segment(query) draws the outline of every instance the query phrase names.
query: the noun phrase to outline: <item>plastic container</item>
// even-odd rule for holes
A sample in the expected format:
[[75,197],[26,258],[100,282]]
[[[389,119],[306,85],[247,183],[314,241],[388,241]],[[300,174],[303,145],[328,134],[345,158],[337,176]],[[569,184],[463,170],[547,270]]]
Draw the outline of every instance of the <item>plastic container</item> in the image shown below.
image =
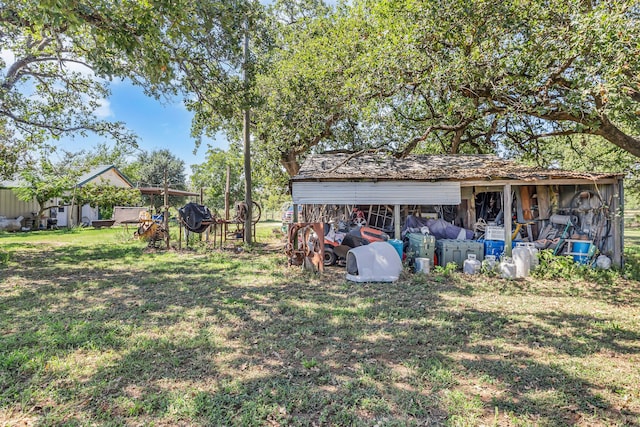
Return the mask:
[[520,243],[518,243],[512,252],[513,263],[514,262],[516,266],[516,273],[515,277],[519,278],[528,277],[531,266],[531,253],[528,247]]
[[517,243],[518,245],[522,245],[528,248],[528,249],[530,253],[530,268],[532,269],[536,268],[539,264],[538,254],[539,250],[536,248],[534,243],[526,242],[522,242],[524,243]]
[[497,258],[495,255],[485,255],[485,257],[483,261],[482,262],[482,267],[487,271],[493,271],[496,267],[498,263]]
[[482,261],[484,258],[484,246],[482,242],[465,240],[441,239],[436,241],[436,252],[439,264],[439,265],[444,266],[451,262],[456,263],[459,267],[463,267],[464,260],[467,260],[469,254],[475,254],[477,260]]
[[481,266],[481,261],[477,260],[475,254],[468,254],[467,259],[464,261],[463,266],[463,272],[466,274],[475,274],[479,273]]
[[403,241],[401,240],[395,239],[392,239],[388,240],[389,245],[390,244],[395,248],[401,260],[403,259]]
[[423,257],[417,257],[414,262],[415,272],[418,273],[429,274],[430,270],[431,258]]
[[498,264],[498,271],[501,277],[508,279],[512,279],[516,277],[516,265],[511,257],[505,257],[503,261]]
[[415,258],[419,257],[426,258],[430,258],[433,262],[436,243],[435,236],[418,233],[407,233],[408,245],[407,253],[408,257]]
[[505,238],[505,231],[504,227],[492,226],[486,226],[485,233],[485,240],[500,240],[504,242]]
[[488,254],[496,257],[496,259],[501,257],[504,251],[505,242],[500,240],[484,240],[484,250],[485,258]]
[[574,261],[582,264],[586,264],[589,259],[588,255],[591,244],[591,242],[589,241],[580,242],[576,241],[572,241],[572,249],[573,257]]

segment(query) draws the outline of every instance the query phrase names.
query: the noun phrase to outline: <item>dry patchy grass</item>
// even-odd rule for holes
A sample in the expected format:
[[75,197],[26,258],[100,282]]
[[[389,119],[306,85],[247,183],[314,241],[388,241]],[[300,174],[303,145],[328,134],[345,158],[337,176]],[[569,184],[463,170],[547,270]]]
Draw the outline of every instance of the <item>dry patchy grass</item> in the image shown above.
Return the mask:
[[72,241],[11,242],[2,247],[11,255],[0,271],[0,425],[581,425],[640,425],[640,283],[616,275],[603,282],[579,280],[536,280],[510,281],[482,276],[414,276],[408,273],[396,284],[357,284],[345,282],[342,269],[331,269],[320,278],[286,266],[284,255],[261,247],[238,254],[219,251],[145,251],[141,244],[120,241],[113,231],[101,230],[99,243],[82,243],[82,232]]

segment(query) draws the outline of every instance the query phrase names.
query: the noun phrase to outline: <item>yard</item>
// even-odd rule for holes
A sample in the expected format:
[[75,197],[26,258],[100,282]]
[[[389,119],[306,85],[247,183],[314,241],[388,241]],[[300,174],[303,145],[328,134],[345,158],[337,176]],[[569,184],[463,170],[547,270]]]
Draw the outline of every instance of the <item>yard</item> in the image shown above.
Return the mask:
[[547,278],[518,281],[441,272],[424,277],[407,274],[396,284],[357,284],[345,282],[342,269],[330,269],[321,278],[286,266],[285,257],[269,236],[272,224],[263,229],[257,248],[237,253],[214,250],[150,251],[119,229],[0,234],[0,425],[541,425],[640,425],[640,282],[625,277],[640,278],[640,230],[627,230],[627,273],[586,274],[580,271],[546,269]]

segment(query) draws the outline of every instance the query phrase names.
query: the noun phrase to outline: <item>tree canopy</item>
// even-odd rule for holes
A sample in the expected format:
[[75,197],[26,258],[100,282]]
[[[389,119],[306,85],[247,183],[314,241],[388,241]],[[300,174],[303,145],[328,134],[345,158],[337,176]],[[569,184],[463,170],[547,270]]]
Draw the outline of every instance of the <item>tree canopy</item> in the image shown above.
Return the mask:
[[257,78],[257,89],[265,100],[256,110],[256,127],[261,149],[268,157],[277,158],[290,175],[296,172],[301,157],[315,149],[337,148],[390,150],[399,157],[414,152],[448,153],[501,153],[538,157],[550,152],[543,146],[569,140],[572,136],[595,135],[635,156],[640,157],[640,7],[635,1],[559,1],[508,0],[500,2],[483,0],[383,1],[360,0],[328,12],[318,3],[308,10],[287,7],[287,3],[275,4],[277,47],[266,59],[269,64]]
[[[128,78],[145,89],[146,93],[158,97],[168,94],[183,94],[190,106],[205,104],[215,91],[227,95],[235,93],[240,50],[241,24],[249,12],[257,8],[249,2],[205,1],[187,0],[142,2],[135,0],[113,2],[105,0],[78,1],[72,0],[24,0],[4,3],[0,4],[0,47],[15,57],[8,63],[0,62],[0,101],[0,171],[6,176],[15,172],[15,166],[27,160],[27,155],[47,142],[63,135],[93,132],[133,144],[136,138],[121,124],[100,120],[95,112],[102,99],[108,96],[108,89],[103,79]],[[212,87],[202,85],[203,80]]]

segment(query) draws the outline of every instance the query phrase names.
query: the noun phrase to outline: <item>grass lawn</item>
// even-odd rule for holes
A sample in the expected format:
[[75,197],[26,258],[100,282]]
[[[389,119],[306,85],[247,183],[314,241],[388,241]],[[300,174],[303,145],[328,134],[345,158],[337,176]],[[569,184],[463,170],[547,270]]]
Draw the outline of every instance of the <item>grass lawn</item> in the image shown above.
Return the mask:
[[583,426],[640,425],[640,282],[628,277],[640,278],[640,230],[627,231],[627,271],[591,274],[578,271],[545,279],[509,281],[493,277],[458,274],[405,275],[395,284],[356,284],[345,281],[343,269],[330,269],[321,278],[287,266],[285,257],[275,244],[267,244],[273,223],[261,228],[257,247],[240,252],[201,249],[180,252],[147,250],[142,242],[129,240],[124,230],[112,229],[0,234],[0,426],[9,425],[354,425]]

